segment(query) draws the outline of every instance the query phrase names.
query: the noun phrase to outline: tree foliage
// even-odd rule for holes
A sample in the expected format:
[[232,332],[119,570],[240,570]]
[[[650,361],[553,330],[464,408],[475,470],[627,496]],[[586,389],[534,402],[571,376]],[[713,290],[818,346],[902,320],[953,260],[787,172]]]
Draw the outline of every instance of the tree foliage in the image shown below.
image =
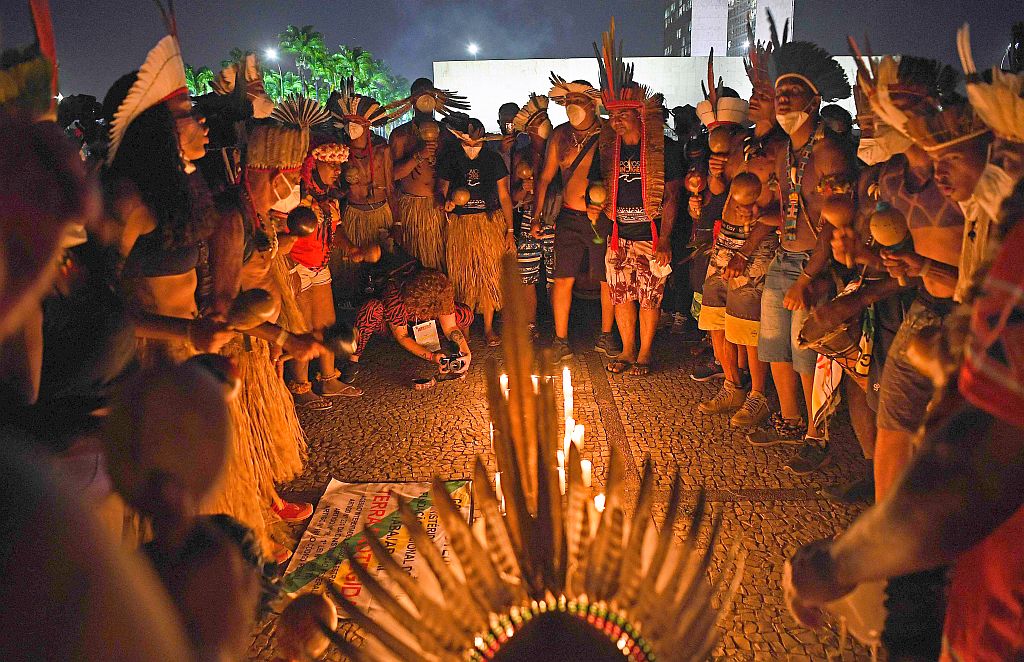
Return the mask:
[[209,67],[202,67],[197,70],[190,65],[185,66],[186,81],[190,95],[194,97],[203,95],[212,91],[211,84],[216,76]]

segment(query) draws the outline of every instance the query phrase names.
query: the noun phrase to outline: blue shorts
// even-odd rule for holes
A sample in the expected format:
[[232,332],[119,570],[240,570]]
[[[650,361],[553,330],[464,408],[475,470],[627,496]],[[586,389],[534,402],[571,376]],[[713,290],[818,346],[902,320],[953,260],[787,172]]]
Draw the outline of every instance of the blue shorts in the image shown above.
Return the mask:
[[761,300],[761,315],[758,345],[758,357],[760,361],[772,363],[792,363],[796,373],[810,376],[814,374],[817,353],[812,350],[799,348],[797,340],[800,329],[810,313],[807,309],[792,311],[786,309],[783,304],[786,293],[802,272],[809,258],[809,253],[788,252],[780,250],[769,265]]

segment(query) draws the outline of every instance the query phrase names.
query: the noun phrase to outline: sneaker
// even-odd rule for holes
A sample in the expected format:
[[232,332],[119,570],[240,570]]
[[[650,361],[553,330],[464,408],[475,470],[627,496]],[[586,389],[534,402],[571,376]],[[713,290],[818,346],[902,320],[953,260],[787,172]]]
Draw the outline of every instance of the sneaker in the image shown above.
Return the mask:
[[779,444],[790,444],[794,445],[802,443],[803,437],[806,433],[806,424],[802,418],[792,421],[786,419],[779,413],[773,413],[769,416],[768,427],[756,430],[747,435],[747,440],[751,445],[761,447],[773,446]]
[[747,394],[738,386],[726,380],[717,394],[710,400],[700,403],[699,410],[706,414],[719,414],[732,413],[743,406],[747,398]]
[[595,345],[595,351],[610,357],[615,357],[622,353],[622,347],[621,342],[617,341],[613,332],[601,333]]
[[732,427],[751,429],[755,428],[771,415],[767,399],[763,394],[754,391],[750,391],[740,409],[731,417],[730,422]]
[[293,550],[289,549],[289,548],[274,541],[272,541],[273,546],[272,557],[275,562],[279,565],[282,565],[288,561],[293,554]]
[[825,487],[819,492],[828,500],[839,504],[850,505],[862,503],[872,503],[874,499],[875,487],[873,476],[867,475],[861,479]]
[[719,378],[724,378],[724,372],[717,360],[713,359],[694,368],[690,376],[695,381],[704,382]]
[[555,337],[552,342],[551,348],[553,355],[552,360],[556,365],[573,356],[573,351],[570,346],[567,339]]
[[275,504],[271,507],[275,514],[283,520],[287,522],[299,522],[307,519],[313,514],[313,506],[309,503],[294,503],[281,500],[281,506]]
[[827,440],[806,437],[802,447],[784,464],[784,468],[794,474],[800,476],[810,474],[828,464],[831,459]]

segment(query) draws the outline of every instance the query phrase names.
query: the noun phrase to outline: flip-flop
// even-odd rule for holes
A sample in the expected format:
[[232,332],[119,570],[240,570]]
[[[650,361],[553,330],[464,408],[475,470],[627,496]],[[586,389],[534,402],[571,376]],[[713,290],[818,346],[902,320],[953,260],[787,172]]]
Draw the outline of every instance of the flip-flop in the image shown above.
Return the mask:
[[319,397],[302,402],[295,400],[295,406],[297,410],[304,411],[326,411],[332,409],[333,404],[329,399],[317,396]]
[[500,346],[501,342],[501,338],[498,334],[495,334],[487,336],[487,347],[496,347]]
[[631,362],[619,359],[613,359],[606,367],[606,371],[613,374],[621,374],[632,368],[632,364]]
[[651,371],[651,363],[640,363],[638,362],[633,365],[630,371],[630,376],[648,376]]

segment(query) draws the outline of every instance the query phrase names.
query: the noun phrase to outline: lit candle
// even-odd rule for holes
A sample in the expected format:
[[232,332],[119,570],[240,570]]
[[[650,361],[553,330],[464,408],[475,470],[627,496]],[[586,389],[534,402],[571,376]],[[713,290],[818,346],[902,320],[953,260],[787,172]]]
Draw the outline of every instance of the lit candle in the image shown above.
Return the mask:
[[571,436],[572,443],[576,445],[578,451],[582,452],[583,448],[584,434],[584,427],[581,423],[577,425],[574,425]]
[[564,366],[562,376],[563,399],[564,417],[567,421],[573,419],[573,393],[570,369]]
[[503,492],[501,486],[500,472],[495,472],[494,479],[496,496],[499,503],[501,511],[504,512],[504,499]]
[[489,422],[489,431],[490,443],[491,451],[494,452],[494,429],[493,422]]
[[559,480],[560,494],[564,495],[566,491],[566,476],[565,469],[561,467],[557,469]]
[[509,379],[507,374],[503,373],[499,377],[499,383],[503,394],[506,399],[509,397]]
[[565,421],[565,426],[563,444],[563,450],[567,460],[569,456],[569,446],[572,441],[572,434],[575,429],[575,421],[570,418]]
[[605,502],[606,498],[604,493],[598,493],[594,498],[594,505],[597,512],[602,513],[605,508]]
[[556,450],[557,463],[559,468],[564,468],[565,464],[565,455],[564,450],[560,449]]
[[539,392],[539,376],[537,375],[532,375],[533,388],[535,393]]
[[593,463],[589,460],[581,460],[582,480],[585,487],[591,487],[592,479]]

